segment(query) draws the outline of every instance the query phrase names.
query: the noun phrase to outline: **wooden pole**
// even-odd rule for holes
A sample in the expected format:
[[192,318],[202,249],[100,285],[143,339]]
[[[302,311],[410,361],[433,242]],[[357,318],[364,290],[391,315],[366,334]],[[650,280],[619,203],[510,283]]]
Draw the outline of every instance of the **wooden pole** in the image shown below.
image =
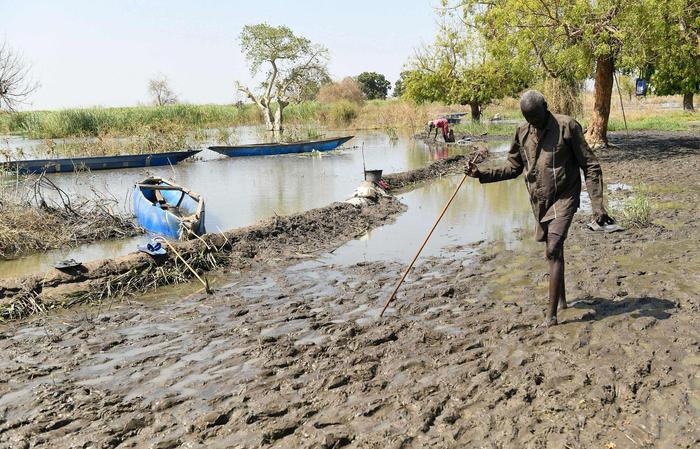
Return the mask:
[[623,98],[622,100],[621,90],[619,85],[619,81],[617,76],[614,72],[615,82],[616,84],[619,97],[621,109],[625,126],[627,136],[629,136],[629,132],[627,124],[625,112],[623,104]]
[[366,180],[366,167],[365,163],[364,146],[364,142],[362,142],[361,153],[362,153],[363,169],[363,179]]
[[[456,196],[459,190],[467,178],[469,176],[465,173],[461,179],[457,187],[439,215],[411,262],[404,272],[392,293],[386,301],[380,315],[382,317],[388,306],[395,296],[403,282],[430,238],[449,207]],[[486,149],[479,149],[471,161],[472,165],[478,160],[484,158],[488,153]]]
[[463,176],[454,192],[446,204],[418,250],[413,259],[407,267],[395,288],[390,296],[387,300],[380,314],[381,317],[390,303],[394,298],[400,287],[422,251],[452,202],[466,179],[468,175],[463,175]]
[[166,239],[160,239],[168,245],[168,246],[176,255],[186,266],[196,277],[204,286],[205,290],[207,294],[211,294],[212,292],[209,285],[208,280],[203,279],[190,265],[180,254],[170,242]]

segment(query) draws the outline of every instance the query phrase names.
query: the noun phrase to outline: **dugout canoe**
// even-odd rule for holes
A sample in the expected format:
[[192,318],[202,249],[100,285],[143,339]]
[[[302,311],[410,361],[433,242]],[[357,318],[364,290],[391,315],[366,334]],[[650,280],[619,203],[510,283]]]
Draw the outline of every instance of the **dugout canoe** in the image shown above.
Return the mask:
[[198,194],[176,184],[174,182],[155,177],[151,177],[135,185],[133,196],[133,210],[139,224],[148,231],[162,235],[172,239],[185,240],[203,235],[205,231],[205,207],[203,198]]
[[306,141],[286,143],[269,143],[255,144],[236,146],[210,146],[209,149],[221,154],[231,157],[250,156],[261,156],[320,151],[320,152],[333,150],[353,138],[355,136],[346,136],[344,137],[313,141]]
[[41,159],[17,161],[0,162],[0,170],[15,173],[25,174],[48,173],[62,173],[86,170],[101,170],[160,166],[175,165],[179,162],[196,154],[202,150],[190,150],[186,151],[176,151],[159,153],[137,154],[110,156],[84,157],[49,159]]

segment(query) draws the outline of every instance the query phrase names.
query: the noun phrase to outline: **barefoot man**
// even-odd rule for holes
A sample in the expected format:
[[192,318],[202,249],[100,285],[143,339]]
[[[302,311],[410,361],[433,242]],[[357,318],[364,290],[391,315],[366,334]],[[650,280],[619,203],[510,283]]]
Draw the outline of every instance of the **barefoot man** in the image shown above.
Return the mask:
[[428,136],[429,138],[433,130],[435,132],[433,140],[436,140],[438,131],[439,128],[442,132],[443,138],[445,142],[449,142],[449,121],[445,118],[438,118],[440,119],[433,120],[428,123]]
[[493,169],[480,169],[474,164],[467,162],[466,173],[484,183],[495,182],[514,178],[523,173],[536,220],[535,237],[537,241],[546,243],[545,255],[549,263],[549,303],[544,324],[548,326],[557,325],[557,308],[567,308],[565,291],[563,246],[574,214],[578,208],[581,189],[580,169],[583,171],[595,221],[602,225],[612,223],[603,205],[603,184],[600,164],[584,139],[581,125],[571,117],[549,113],[543,94],[537,91],[531,90],[522,95],[520,102],[521,111],[526,121],[518,127],[505,164]]

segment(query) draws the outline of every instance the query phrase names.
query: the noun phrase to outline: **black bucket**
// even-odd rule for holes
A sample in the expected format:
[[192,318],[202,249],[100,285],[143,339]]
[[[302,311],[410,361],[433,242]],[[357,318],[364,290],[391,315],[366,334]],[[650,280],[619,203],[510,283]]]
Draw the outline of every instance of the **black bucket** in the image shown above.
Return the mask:
[[379,169],[380,170],[365,170],[365,179],[366,181],[377,182],[381,180],[383,170]]

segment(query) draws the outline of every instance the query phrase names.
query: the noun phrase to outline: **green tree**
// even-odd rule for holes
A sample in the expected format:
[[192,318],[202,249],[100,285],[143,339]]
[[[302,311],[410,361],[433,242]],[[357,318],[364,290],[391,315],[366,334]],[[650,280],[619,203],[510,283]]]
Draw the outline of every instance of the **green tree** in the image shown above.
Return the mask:
[[[461,0],[463,20],[466,24],[479,30],[486,39],[489,51],[499,60],[508,61],[519,66],[528,66],[536,64],[543,77],[562,78],[572,81],[581,81],[589,77],[595,78],[594,105],[586,135],[587,140],[594,145],[607,145],[607,131],[613,83],[613,75],[618,66],[625,67],[630,57],[638,48],[643,29],[641,25],[647,18],[646,7],[655,0],[573,0],[564,2],[556,0]],[[448,0],[444,0],[445,6],[452,6]]]
[[514,66],[496,60],[485,52],[477,36],[445,16],[434,44],[417,51],[415,56],[409,63],[410,70],[402,73],[404,96],[418,102],[433,101],[470,106],[472,120],[476,121],[480,120],[483,109],[495,99],[514,94],[524,88],[529,77],[528,70],[514,70]]
[[241,48],[249,64],[251,73],[254,77],[264,68],[265,74],[257,94],[237,81],[237,89],[243,93],[259,107],[269,130],[279,131],[283,130],[282,118],[283,109],[291,102],[301,101],[324,82],[329,79],[327,68],[328,51],[325,47],[313,44],[309,39],[295,35],[292,30],[284,26],[274,27],[262,22],[262,24],[244,26],[240,36]]
[[364,72],[357,76],[356,80],[365,96],[368,100],[379,99],[386,99],[391,83],[386,79],[384,75],[374,72]]
[[700,91],[700,4],[695,0],[666,0],[662,2],[652,3],[648,12],[648,20],[645,46],[640,53],[643,59],[637,59],[631,64],[639,66],[640,71],[646,71],[647,67],[651,71],[650,84],[657,95],[683,94],[683,110],[694,111],[693,96]]
[[402,71],[400,74],[399,79],[394,83],[394,87],[392,93],[393,97],[397,97],[396,98],[400,97],[404,94],[405,90],[404,84],[404,80],[408,73],[407,71]]
[[618,83],[622,93],[623,93],[627,96],[629,101],[631,101],[636,89],[634,81],[631,76],[620,74],[617,78]]

